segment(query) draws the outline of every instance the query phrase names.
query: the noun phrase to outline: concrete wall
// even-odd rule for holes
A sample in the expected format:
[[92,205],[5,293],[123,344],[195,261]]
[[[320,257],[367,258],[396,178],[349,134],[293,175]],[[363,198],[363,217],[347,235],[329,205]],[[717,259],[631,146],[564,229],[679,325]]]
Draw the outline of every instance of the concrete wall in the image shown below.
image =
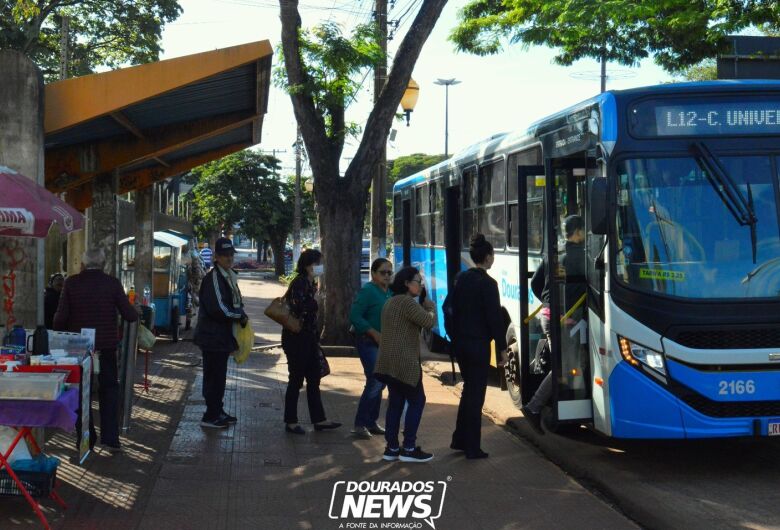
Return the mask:
[[[0,50],[0,164],[21,173],[40,184],[44,184],[44,143],[43,112],[44,84],[39,70],[32,62],[19,52],[8,50]],[[2,281],[0,312],[0,326],[15,322],[30,328],[43,321],[43,291],[45,284],[43,278],[43,241],[29,238],[0,238],[0,274]]]

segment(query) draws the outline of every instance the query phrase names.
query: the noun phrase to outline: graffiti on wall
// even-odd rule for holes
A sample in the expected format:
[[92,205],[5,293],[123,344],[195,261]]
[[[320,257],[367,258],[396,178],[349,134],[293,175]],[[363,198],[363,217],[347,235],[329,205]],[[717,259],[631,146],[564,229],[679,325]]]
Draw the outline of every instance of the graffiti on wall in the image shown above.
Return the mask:
[[9,270],[2,277],[3,299],[3,308],[6,314],[6,329],[10,330],[17,321],[15,317],[14,310],[16,283],[16,271],[21,264],[24,263],[27,257],[22,244],[18,241],[11,240],[3,246],[3,250],[7,257]]

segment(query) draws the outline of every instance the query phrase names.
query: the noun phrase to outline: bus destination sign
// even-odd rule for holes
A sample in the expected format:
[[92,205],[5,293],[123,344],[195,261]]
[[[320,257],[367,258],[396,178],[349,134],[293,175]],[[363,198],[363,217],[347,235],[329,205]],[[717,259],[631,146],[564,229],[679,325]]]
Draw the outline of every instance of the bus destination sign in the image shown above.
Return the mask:
[[639,137],[702,136],[722,135],[726,136],[743,135],[780,134],[780,100],[720,100],[711,101],[683,102],[664,100],[645,101],[633,107],[629,119],[632,135]]

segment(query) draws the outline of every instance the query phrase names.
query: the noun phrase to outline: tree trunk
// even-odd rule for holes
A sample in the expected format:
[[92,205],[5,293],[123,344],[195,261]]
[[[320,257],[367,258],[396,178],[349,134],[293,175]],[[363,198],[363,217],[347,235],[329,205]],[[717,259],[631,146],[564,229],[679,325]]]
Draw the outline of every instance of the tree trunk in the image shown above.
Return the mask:
[[322,340],[323,344],[336,345],[346,345],[352,342],[348,332],[349,326],[349,311],[356,294],[360,287],[360,263],[362,246],[363,220],[366,210],[365,204],[368,192],[357,198],[344,197],[340,200],[332,198],[319,204],[319,221],[325,270],[324,284],[325,304],[325,319]]
[[283,237],[275,237],[270,240],[271,247],[273,252],[275,273],[276,277],[285,275],[285,243],[287,238],[285,233]]

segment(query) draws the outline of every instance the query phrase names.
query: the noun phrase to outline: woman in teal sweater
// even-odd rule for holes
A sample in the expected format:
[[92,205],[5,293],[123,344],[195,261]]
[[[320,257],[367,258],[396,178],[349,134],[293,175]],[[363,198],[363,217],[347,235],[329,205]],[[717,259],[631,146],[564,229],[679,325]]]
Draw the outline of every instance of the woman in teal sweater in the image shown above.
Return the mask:
[[384,258],[378,258],[371,264],[371,279],[359,292],[351,308],[350,320],[357,337],[357,347],[366,378],[366,383],[358,407],[352,432],[355,436],[368,439],[374,434],[384,434],[384,429],[377,424],[383,391],[385,384],[376,379],[373,373],[378,354],[381,330],[381,314],[385,303],[392,294],[388,289],[392,275],[392,263]]

